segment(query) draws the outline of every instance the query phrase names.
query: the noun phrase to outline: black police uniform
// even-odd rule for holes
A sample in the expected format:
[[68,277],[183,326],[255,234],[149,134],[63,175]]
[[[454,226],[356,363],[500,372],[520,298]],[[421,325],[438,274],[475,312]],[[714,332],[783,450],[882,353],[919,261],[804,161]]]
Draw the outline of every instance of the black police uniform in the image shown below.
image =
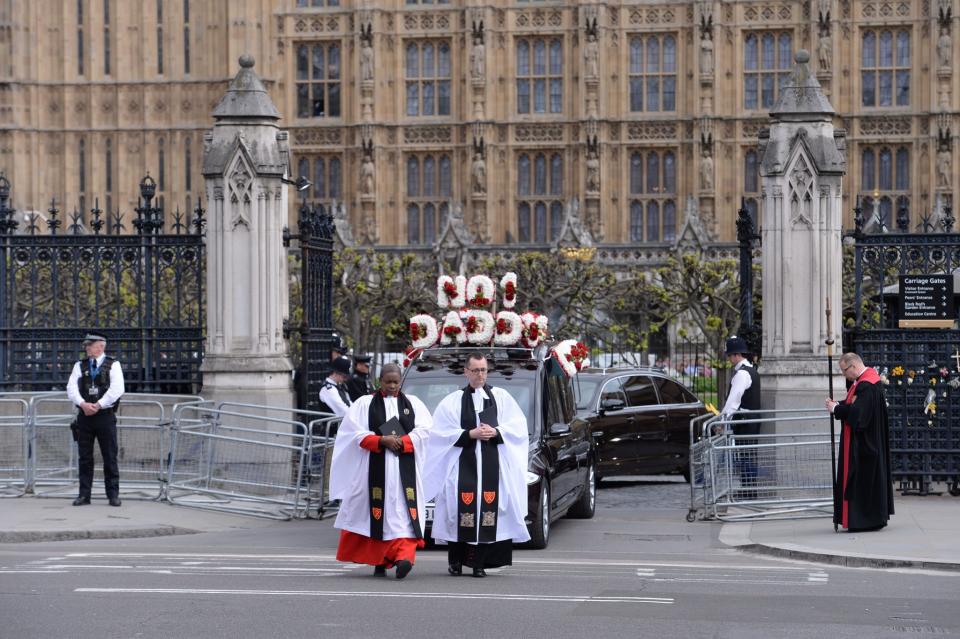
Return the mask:
[[374,390],[373,384],[370,382],[369,374],[354,372],[350,379],[346,383],[346,387],[352,403],[364,395],[371,394]]
[[[86,416],[79,408],[77,421],[78,429],[77,439],[79,455],[79,499],[89,500],[91,495],[94,471],[94,439],[98,440],[103,461],[105,489],[108,499],[119,499],[119,474],[117,456],[118,448],[117,443],[116,410],[119,405],[118,399],[111,407],[102,409],[91,416]],[[108,356],[103,361],[94,376],[90,360],[85,358],[79,362],[81,374],[77,381],[79,393],[87,403],[95,403],[103,397],[110,385],[110,372],[116,360]]]

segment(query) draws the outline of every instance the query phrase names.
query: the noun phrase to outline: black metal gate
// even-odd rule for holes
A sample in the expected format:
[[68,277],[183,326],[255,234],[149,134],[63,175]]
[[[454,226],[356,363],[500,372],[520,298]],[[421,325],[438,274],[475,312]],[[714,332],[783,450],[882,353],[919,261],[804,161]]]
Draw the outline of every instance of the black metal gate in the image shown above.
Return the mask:
[[874,226],[879,232],[866,234],[860,207],[855,210],[855,229],[847,235],[854,243],[845,279],[854,294],[845,308],[845,320],[851,325],[844,333],[844,349],[858,352],[868,366],[876,366],[881,372],[889,407],[892,472],[904,490],[927,493],[933,481],[949,481],[955,491],[960,475],[960,330],[949,329],[899,328],[898,287],[900,275],[945,274],[951,277],[960,267],[960,234],[952,232],[954,220],[948,207],[939,223],[943,232],[936,232],[928,222],[922,233],[907,233],[906,210],[898,211],[897,231],[888,233],[882,219]]
[[53,202],[44,221],[38,214],[25,215],[23,234],[16,233],[20,225],[9,205],[10,183],[0,174],[0,391],[62,389],[78,356],[82,354],[81,339],[85,331],[98,330],[108,338],[108,353],[122,361],[127,391],[140,392],[196,393],[200,390],[204,316],[203,305],[204,258],[203,243],[204,210],[198,205],[191,220],[177,212],[168,231],[163,209],[155,204],[156,184],[148,175],[140,183],[141,201],[127,227],[123,213],[103,212],[95,205],[85,226],[82,213],[71,213],[64,233],[60,212]]
[[294,239],[299,239],[301,271],[301,284],[300,299],[302,306],[299,326],[292,327],[293,331],[299,333],[300,344],[296,387],[298,408],[310,410],[319,410],[319,391],[324,380],[329,373],[331,362],[330,356],[333,345],[333,247],[334,227],[333,218],[322,206],[303,203],[299,209],[298,222],[298,235],[287,237],[287,241]]

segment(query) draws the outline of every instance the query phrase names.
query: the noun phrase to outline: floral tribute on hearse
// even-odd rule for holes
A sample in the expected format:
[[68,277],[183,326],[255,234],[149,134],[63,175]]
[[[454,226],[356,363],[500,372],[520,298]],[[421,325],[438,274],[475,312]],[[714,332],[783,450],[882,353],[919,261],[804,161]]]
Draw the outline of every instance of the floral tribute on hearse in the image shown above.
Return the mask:
[[[437,305],[444,314],[440,320],[427,313],[420,313],[410,318],[409,329],[412,342],[405,352],[404,367],[409,366],[425,349],[437,346],[459,346],[463,345],[511,347],[534,349],[549,337],[548,317],[532,311],[519,312],[515,310],[518,294],[517,275],[509,271],[497,282],[485,275],[474,275],[470,277],[442,275],[437,278]],[[589,350],[584,344],[575,340],[564,340],[551,349],[551,357],[555,358],[564,372],[570,377],[589,365]],[[501,310],[494,313],[498,290]]]

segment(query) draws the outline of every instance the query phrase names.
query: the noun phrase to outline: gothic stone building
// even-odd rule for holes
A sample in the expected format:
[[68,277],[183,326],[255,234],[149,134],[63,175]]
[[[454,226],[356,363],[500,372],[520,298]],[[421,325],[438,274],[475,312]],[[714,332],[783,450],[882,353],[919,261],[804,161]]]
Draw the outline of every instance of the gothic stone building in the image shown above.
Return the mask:
[[15,208],[43,211],[53,194],[69,209],[129,209],[136,205],[136,182],[147,171],[156,179],[167,210],[192,206],[205,195],[200,163],[211,110],[235,72],[240,54],[251,53],[290,134],[294,173],[308,177],[313,186],[300,196],[326,204],[337,201],[358,242],[397,247],[435,243],[449,215],[477,242],[499,245],[549,245],[563,235],[649,257],[675,244],[689,215],[712,241],[731,241],[740,198],[755,212],[762,208],[756,142],[799,48],[810,50],[814,70],[838,114],[836,124],[847,131],[848,172],[843,188],[848,227],[856,195],[889,213],[906,203],[914,226],[957,186],[955,139],[958,90],[954,0],[651,1],[437,0],[0,0],[0,167],[14,185]]

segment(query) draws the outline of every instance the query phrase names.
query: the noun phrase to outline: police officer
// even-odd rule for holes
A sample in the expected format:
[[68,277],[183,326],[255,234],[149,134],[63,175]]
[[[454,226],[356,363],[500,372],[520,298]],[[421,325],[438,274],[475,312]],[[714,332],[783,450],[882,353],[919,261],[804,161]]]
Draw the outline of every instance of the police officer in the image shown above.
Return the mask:
[[332,413],[341,417],[345,415],[352,402],[345,386],[350,374],[350,361],[345,357],[340,357],[333,360],[331,372],[325,380],[319,393],[319,397],[321,404],[321,410]]
[[331,338],[332,342],[330,358],[331,362],[343,357],[347,354],[347,350],[342,338],[338,333],[332,333]]
[[346,387],[352,403],[364,395],[371,394],[374,390],[373,385],[370,380],[370,368],[371,356],[367,355],[354,355],[353,360],[353,374],[350,379],[346,382]]
[[124,380],[121,365],[113,358],[105,355],[106,338],[99,334],[92,333],[85,336],[83,343],[87,357],[75,363],[67,385],[68,398],[78,407],[77,428],[76,436],[79,453],[79,495],[73,502],[74,507],[90,504],[94,470],[94,440],[98,440],[103,460],[105,492],[111,506],[119,507],[121,503],[119,496],[119,475],[117,457],[116,409],[120,398],[125,392]]

